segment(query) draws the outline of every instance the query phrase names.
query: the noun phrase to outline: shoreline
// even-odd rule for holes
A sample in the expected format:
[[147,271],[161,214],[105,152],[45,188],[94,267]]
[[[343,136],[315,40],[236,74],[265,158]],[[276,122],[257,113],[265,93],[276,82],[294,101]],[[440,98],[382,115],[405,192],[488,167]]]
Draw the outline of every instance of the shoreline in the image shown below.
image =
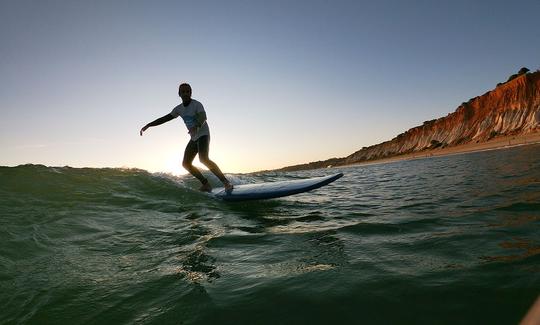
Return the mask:
[[470,153],[511,148],[524,145],[539,144],[540,142],[540,132],[536,132],[524,135],[512,135],[496,137],[488,141],[480,143],[470,143],[448,148],[439,148],[401,155],[392,157],[349,164],[346,165],[334,166],[332,168],[348,167],[365,165],[380,164],[409,160],[421,159]]

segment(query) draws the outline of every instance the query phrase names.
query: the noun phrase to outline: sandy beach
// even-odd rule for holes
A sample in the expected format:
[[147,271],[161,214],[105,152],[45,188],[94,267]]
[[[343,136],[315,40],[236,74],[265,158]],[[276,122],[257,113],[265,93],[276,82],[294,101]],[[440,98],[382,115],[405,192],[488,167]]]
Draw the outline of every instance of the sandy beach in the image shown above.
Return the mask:
[[540,143],[540,131],[524,135],[500,136],[492,139],[486,142],[478,143],[470,143],[453,147],[440,148],[396,156],[394,157],[376,160],[357,163],[350,165],[358,165],[379,164],[405,160],[420,159],[434,157],[476,152],[488,150],[495,150],[509,148],[517,146],[535,144]]

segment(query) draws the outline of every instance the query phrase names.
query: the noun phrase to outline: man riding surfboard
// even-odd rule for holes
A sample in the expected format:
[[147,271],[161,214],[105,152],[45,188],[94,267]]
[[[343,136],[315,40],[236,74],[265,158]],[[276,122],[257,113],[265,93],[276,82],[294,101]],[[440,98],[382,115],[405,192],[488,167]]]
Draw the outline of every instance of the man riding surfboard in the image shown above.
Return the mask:
[[191,164],[198,153],[201,162],[214,174],[218,177],[223,184],[227,192],[232,192],[233,186],[223,174],[218,166],[209,157],[209,150],[210,134],[205,110],[202,104],[198,101],[191,98],[192,93],[192,89],[190,85],[186,83],[182,83],[179,87],[178,93],[182,100],[182,103],[176,106],[170,113],[147,124],[140,131],[140,135],[150,127],[157,126],[176,118],[179,116],[182,117],[190,135],[190,140],[185,149],[182,166],[187,170],[202,183],[201,191],[211,192],[212,188],[209,182],[196,167]]

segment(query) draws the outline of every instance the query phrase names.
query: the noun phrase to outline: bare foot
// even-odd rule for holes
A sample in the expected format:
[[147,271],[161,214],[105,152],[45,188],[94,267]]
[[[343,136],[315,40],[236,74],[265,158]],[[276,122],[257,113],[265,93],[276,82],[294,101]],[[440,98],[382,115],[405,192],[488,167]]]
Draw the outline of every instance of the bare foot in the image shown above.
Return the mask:
[[226,193],[231,193],[234,187],[230,182],[226,182],[222,184],[224,184],[224,186]]
[[211,193],[210,192],[212,191],[212,187],[209,182],[208,182],[204,184],[200,187],[200,191],[207,192]]

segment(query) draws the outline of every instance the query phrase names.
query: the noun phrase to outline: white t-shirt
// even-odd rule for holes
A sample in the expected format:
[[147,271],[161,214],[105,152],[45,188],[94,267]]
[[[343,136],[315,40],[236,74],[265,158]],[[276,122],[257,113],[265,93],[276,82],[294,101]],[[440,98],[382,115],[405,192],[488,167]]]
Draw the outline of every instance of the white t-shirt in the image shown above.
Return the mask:
[[[183,104],[178,105],[169,113],[175,118],[179,116],[183,119],[186,126],[188,130],[196,125],[197,125],[197,113],[205,113],[203,105],[197,100],[191,99],[191,102],[185,108]],[[210,135],[208,125],[206,121],[199,127],[197,132],[191,135],[191,140],[195,141],[202,136],[206,135]]]

